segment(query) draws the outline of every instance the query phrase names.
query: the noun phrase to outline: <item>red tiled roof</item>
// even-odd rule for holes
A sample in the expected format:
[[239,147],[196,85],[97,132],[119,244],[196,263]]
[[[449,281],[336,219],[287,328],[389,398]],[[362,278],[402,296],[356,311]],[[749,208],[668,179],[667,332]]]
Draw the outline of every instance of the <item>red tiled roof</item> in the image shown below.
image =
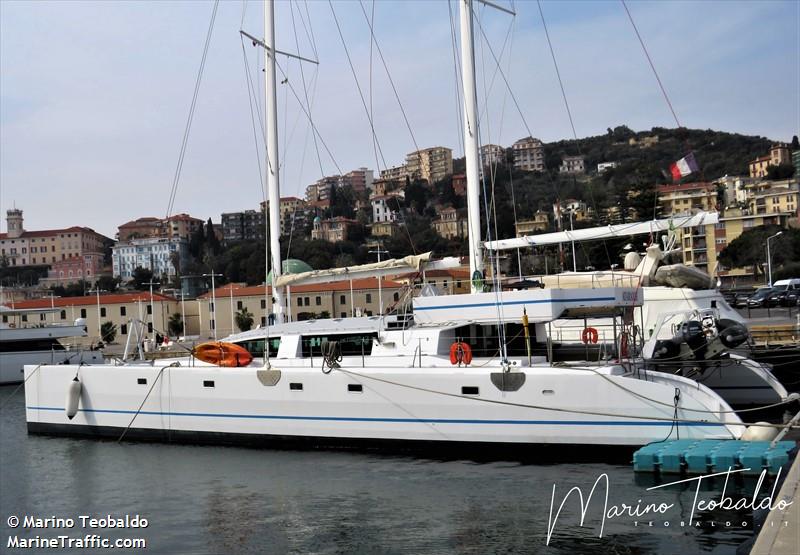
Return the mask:
[[[350,291],[350,281],[344,281],[328,283],[307,285],[295,285],[291,286],[291,290],[292,294],[303,293],[346,291]],[[233,284],[233,297],[262,296],[265,294],[265,285],[247,286],[239,286]],[[352,290],[374,289],[378,288],[378,278],[362,278],[352,280]],[[214,295],[220,298],[231,296],[229,285],[216,288]],[[388,289],[405,287],[400,283],[386,279],[381,282],[381,286]],[[212,297],[212,293],[208,292],[198,297],[206,299]],[[271,286],[266,286],[267,292],[271,295]]]
[[[15,302],[14,309],[33,309],[57,307],[80,306],[89,306],[97,304],[97,295],[90,295],[79,297],[63,297],[50,299],[48,298],[37,299]],[[106,294],[100,294],[100,305],[131,303],[139,300],[146,301],[150,301],[150,292],[136,292],[134,293]],[[152,299],[154,301],[177,301],[176,299],[165,295],[154,293]]]
[[658,185],[658,192],[664,192],[685,191],[701,189],[705,189],[709,191],[715,190],[717,188],[714,184],[706,182],[693,182],[695,183],[675,184],[662,184]]
[[184,213],[180,213],[182,214],[177,214],[169,217],[168,220],[173,221],[171,220],[188,221],[198,221],[202,222],[203,220],[196,218]]
[[[89,227],[73,226],[72,227],[61,229],[57,229],[33,231],[24,231],[19,238],[47,237],[69,232],[86,232],[101,235]],[[7,239],[9,238],[7,233],[0,233],[0,239]]]

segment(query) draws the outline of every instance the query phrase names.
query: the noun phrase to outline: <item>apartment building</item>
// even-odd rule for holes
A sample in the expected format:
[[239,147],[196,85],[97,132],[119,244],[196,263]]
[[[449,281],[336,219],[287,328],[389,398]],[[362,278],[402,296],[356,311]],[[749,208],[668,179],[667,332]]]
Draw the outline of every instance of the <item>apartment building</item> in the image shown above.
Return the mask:
[[73,283],[77,283],[83,280],[93,285],[103,273],[104,269],[104,255],[101,253],[87,253],[81,256],[74,256],[63,260],[59,260],[51,264],[46,277],[40,279],[38,284],[42,287],[65,286]]
[[264,238],[266,221],[264,210],[244,210],[246,211],[225,213],[221,214],[221,223],[223,242],[226,245],[245,240],[260,240]]
[[433,221],[433,227],[436,233],[445,238],[450,239],[454,239],[467,237],[469,232],[468,225],[468,221],[466,217],[466,210],[458,210],[452,207],[444,208],[439,211],[439,218]]
[[400,180],[404,181],[409,174],[408,169],[406,165],[400,165],[396,166],[393,166],[380,171],[380,178],[383,180]]
[[562,162],[559,168],[559,173],[570,174],[581,174],[585,173],[585,162],[584,157],[579,155],[580,156],[566,156],[562,158]]
[[75,257],[81,257],[89,253],[102,253],[106,242],[112,241],[108,238],[87,227],[74,226],[69,228],[34,231],[24,230],[23,210],[14,208],[7,211],[7,233],[0,233],[0,260],[5,260],[11,266],[48,265]]
[[788,146],[782,143],[778,143],[771,147],[768,155],[757,158],[748,164],[750,177],[757,178],[762,178],[768,175],[769,167],[788,164],[792,164],[792,158]]
[[547,213],[541,211],[537,211],[532,218],[516,222],[515,225],[516,236],[520,237],[545,232],[549,230],[550,226],[549,219]]
[[362,167],[351,171],[342,176],[343,184],[348,185],[357,193],[362,193],[372,189],[374,178],[374,171],[365,167]]
[[[302,231],[306,224],[306,220],[309,210],[308,205],[305,200],[294,196],[280,198],[279,206],[280,232],[282,236],[288,236],[294,231]],[[268,213],[269,209],[269,201],[262,201],[260,205],[262,212]]]
[[657,189],[658,199],[664,216],[687,214],[698,211],[716,211],[718,202],[717,195],[717,188],[715,184],[706,182],[698,182],[694,183],[658,185]]
[[187,214],[181,213],[166,218],[146,217],[141,217],[118,226],[117,240],[123,242],[136,238],[159,237],[174,237],[188,239],[203,225],[203,221]]
[[544,148],[541,141],[535,138],[529,136],[515,142],[512,146],[514,168],[519,170],[528,171],[545,171],[545,165]]
[[139,267],[152,271],[155,277],[166,276],[170,278],[176,276],[180,267],[184,266],[189,261],[189,249],[187,240],[179,238],[154,237],[156,238],[148,238],[132,239],[127,242],[121,242],[112,247],[112,262],[113,276],[119,278],[124,282],[132,280],[134,270]]
[[480,147],[480,154],[483,167],[484,166],[492,166],[505,163],[505,150],[502,146],[493,144],[488,144]]
[[338,217],[327,219],[323,219],[318,216],[314,218],[311,236],[311,238],[332,242],[347,241],[351,229],[358,224],[357,220],[342,217]]
[[417,151],[408,154],[406,158],[406,167],[408,175],[413,178],[425,180],[430,184],[440,181],[453,173],[453,165],[452,150],[446,147],[431,147]]

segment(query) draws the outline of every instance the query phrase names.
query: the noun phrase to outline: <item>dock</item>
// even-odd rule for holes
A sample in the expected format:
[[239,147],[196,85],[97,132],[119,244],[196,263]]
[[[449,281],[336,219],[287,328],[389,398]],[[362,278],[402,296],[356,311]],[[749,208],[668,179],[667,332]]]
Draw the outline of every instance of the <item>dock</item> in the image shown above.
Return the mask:
[[764,469],[771,475],[776,475],[781,468],[788,466],[797,449],[795,441],[780,441],[773,445],[768,441],[716,440],[673,440],[648,444],[634,453],[633,460],[634,472],[705,474],[709,472],[723,472],[729,469],[742,469],[744,474],[759,475]]
[[779,511],[777,508],[770,512],[753,545],[749,555],[797,555],[800,551],[800,457],[796,457],[788,473],[775,502],[782,500],[793,503],[783,511]]

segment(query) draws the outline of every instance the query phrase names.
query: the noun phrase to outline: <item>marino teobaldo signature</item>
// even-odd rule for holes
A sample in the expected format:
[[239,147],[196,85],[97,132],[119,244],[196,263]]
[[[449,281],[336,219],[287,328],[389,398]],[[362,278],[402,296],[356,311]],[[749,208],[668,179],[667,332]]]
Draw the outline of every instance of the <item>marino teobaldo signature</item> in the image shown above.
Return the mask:
[[[738,499],[728,496],[726,492],[730,475],[751,470],[747,468],[733,470],[729,468],[726,472],[722,472],[693,477],[650,487],[646,491],[654,490],[691,482],[697,482],[688,522],[681,521],[682,526],[695,526],[695,511],[708,511],[716,509],[731,510],[746,510],[771,509],[785,510],[794,501],[780,500],[774,501],[782,469],[779,469],[769,496],[759,498],[760,491],[767,473],[766,469],[760,474],[752,497],[743,497]],[[579,486],[572,487],[564,497],[554,514],[556,487],[553,483],[546,541],[546,545],[549,545],[561,512],[568,499],[576,492],[580,507],[580,526],[584,526],[589,507],[596,490],[602,482],[605,486],[605,496],[602,517],[600,521],[599,538],[603,537],[606,520],[622,517],[638,518],[656,515],[665,515],[674,507],[674,503],[643,503],[641,498],[634,504],[621,503],[616,505],[609,505],[610,485],[608,475],[604,473],[599,475],[585,499],[583,492]],[[700,496],[700,489],[703,479],[725,476],[725,482],[719,499],[707,499]]]

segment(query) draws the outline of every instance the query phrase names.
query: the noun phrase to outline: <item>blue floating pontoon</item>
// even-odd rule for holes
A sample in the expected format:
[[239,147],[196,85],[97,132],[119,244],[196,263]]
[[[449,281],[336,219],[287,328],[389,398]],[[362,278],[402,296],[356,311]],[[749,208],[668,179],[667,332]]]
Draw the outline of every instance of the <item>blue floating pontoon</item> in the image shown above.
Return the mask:
[[633,458],[634,471],[641,472],[680,473],[703,474],[709,472],[723,472],[729,469],[747,469],[744,474],[759,475],[765,468],[770,475],[776,474],[780,468],[789,464],[796,454],[797,447],[794,441],[780,441],[772,448],[769,441],[713,440],[672,440],[648,444],[635,452]]

